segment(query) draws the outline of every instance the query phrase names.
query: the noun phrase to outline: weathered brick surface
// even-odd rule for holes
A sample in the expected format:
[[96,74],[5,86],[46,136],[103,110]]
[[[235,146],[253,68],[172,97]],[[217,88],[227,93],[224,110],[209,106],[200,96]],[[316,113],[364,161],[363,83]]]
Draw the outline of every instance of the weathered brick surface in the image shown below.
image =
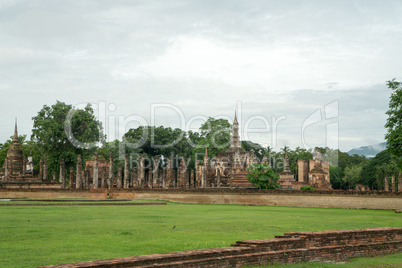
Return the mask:
[[402,210],[402,196],[398,194],[391,195],[382,193],[365,195],[354,192],[330,193],[332,192],[316,193],[308,193],[300,191],[244,191],[235,192],[227,191],[202,191],[184,191],[180,192],[168,191],[135,191],[135,199],[167,200],[172,202],[193,203],[232,204],[259,205],[282,206],[311,207],[338,208],[354,208],[377,209],[395,209]]
[[107,199],[107,190],[105,189],[88,190],[64,189],[0,189],[0,198],[19,198],[46,199],[69,198],[104,199]]
[[136,191],[132,190],[133,189],[127,190],[120,189],[122,190],[116,189],[113,189],[109,190],[109,198],[112,199],[135,199],[136,193]]
[[344,230],[331,231],[286,233],[273,239],[251,240],[239,241],[231,247],[176,252],[161,254],[156,254],[104,260],[75,263],[48,267],[240,267],[244,265],[251,264],[290,263],[317,261],[346,261],[351,257],[370,256],[388,254],[402,251],[402,228],[376,228],[374,229]]
[[0,204],[0,206],[133,206],[154,205],[165,205],[168,203],[161,202],[157,202],[137,203],[126,203],[112,202],[92,203],[88,202],[80,203],[62,203],[59,202],[55,203],[33,203],[5,204]]
[[388,209],[393,209],[402,210],[402,193],[382,192],[333,191],[315,191],[311,192],[291,190],[270,190],[248,189],[219,189],[215,188],[183,189],[109,189],[86,190],[66,189],[4,189],[0,188],[0,198],[44,198],[48,199],[57,198],[81,198],[104,199],[108,197],[112,199],[141,199],[166,200],[174,202],[193,203],[237,204],[254,205],[288,206],[307,207],[344,208]]

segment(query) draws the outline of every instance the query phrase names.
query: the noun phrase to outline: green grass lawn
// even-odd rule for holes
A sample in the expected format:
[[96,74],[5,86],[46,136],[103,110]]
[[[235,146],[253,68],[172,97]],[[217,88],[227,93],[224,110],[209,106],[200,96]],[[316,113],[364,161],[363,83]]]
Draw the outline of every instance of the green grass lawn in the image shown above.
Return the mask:
[[[286,232],[364,228],[385,227],[402,227],[402,215],[392,211],[374,210],[306,208],[257,206],[190,204],[168,203],[168,205],[160,206],[54,206],[11,207],[0,206],[0,267],[27,267],[120,257],[185,250],[228,246],[238,240],[271,238]],[[398,253],[399,261],[402,257]]]

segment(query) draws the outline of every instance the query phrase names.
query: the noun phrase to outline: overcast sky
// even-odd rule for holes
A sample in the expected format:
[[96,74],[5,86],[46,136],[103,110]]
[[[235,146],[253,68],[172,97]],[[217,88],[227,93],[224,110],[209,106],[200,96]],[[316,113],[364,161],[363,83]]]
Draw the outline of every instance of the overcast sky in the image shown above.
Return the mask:
[[[225,0],[102,1],[0,0],[0,90],[1,94],[0,143],[5,141],[13,134],[14,118],[18,117],[19,133],[31,135],[32,119],[44,105],[53,105],[57,100],[80,107],[85,102],[93,103],[110,139],[118,138],[127,130],[140,124],[150,124],[197,129],[206,117],[222,116],[232,120],[237,108],[242,129],[241,136],[278,150],[285,145],[292,147],[337,146],[343,151],[384,141],[386,114],[390,92],[385,81],[393,78],[402,79],[402,1],[339,1],[281,1]],[[263,128],[257,133],[244,133],[245,128]]]

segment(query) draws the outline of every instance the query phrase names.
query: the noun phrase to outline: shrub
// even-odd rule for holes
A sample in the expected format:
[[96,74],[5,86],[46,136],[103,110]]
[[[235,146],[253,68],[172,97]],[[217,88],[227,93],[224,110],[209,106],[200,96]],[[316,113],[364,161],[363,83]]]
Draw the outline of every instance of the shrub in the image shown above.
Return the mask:
[[313,191],[317,190],[317,189],[308,185],[306,186],[304,186],[300,188],[300,190],[305,191]]
[[250,172],[251,173],[246,175],[248,179],[252,184],[252,185],[261,189],[275,189],[279,187],[280,185],[276,181],[280,178],[279,177],[268,164],[253,164],[246,170]]

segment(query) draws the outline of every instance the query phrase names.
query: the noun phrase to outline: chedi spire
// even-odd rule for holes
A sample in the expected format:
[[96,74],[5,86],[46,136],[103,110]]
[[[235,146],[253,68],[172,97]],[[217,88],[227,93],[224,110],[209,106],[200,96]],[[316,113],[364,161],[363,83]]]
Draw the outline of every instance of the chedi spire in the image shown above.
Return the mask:
[[17,118],[15,118],[15,127],[13,141],[14,144],[19,143],[18,135],[17,124]]
[[239,125],[237,119],[237,115],[235,111],[235,116],[234,118],[232,130],[231,145],[230,147],[235,148],[239,148],[241,147],[240,142],[239,129]]

